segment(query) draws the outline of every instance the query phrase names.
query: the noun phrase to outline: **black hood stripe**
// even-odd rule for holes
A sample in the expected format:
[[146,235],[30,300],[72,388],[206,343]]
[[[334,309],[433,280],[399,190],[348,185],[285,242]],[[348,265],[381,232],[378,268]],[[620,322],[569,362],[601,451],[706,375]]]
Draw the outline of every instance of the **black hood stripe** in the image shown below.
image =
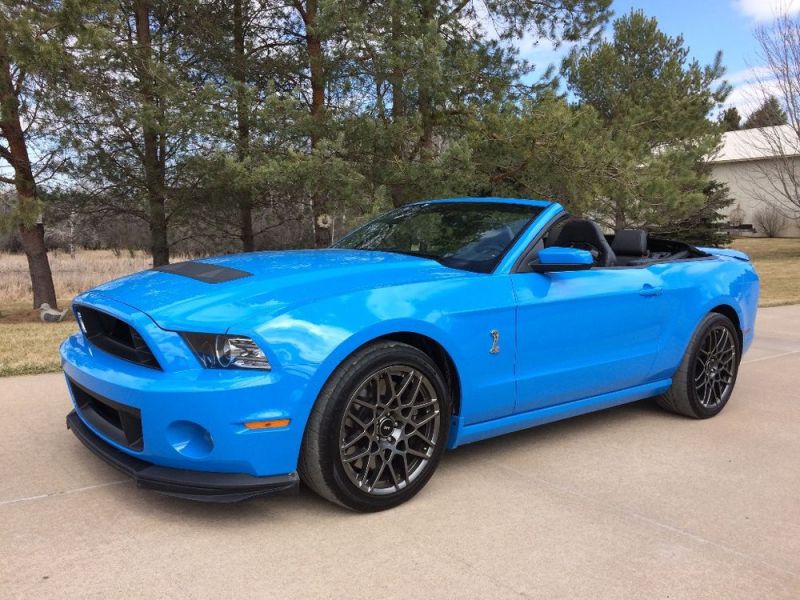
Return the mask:
[[213,284],[225,282],[252,276],[252,273],[237,269],[207,263],[191,261],[188,261],[156,267],[153,270],[184,276],[204,282]]

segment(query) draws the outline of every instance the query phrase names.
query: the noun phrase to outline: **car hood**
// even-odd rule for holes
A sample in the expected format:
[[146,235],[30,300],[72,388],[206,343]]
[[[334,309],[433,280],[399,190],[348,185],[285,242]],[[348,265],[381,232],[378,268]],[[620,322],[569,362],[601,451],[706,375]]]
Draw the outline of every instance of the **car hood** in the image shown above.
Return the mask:
[[[162,328],[193,331],[224,332],[233,324],[244,321],[262,320],[297,305],[308,303],[320,298],[349,293],[359,290],[471,275],[467,272],[446,267],[434,260],[394,253],[338,249],[248,253],[196,260],[178,268],[188,274],[153,269],[133,274],[98,286],[90,292],[124,303],[146,313]],[[212,275],[204,281],[191,275],[203,268]],[[223,280],[211,283],[207,280]]]

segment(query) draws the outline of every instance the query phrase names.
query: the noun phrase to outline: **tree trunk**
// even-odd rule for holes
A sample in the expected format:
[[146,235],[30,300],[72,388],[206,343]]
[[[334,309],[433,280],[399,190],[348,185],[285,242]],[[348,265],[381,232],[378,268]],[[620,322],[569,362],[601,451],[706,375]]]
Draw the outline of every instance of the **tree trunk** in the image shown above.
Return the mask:
[[[237,157],[240,162],[244,162],[248,156],[250,143],[249,102],[247,90],[247,83],[248,69],[245,42],[245,17],[242,0],[233,0],[234,78],[236,89],[237,136]],[[249,252],[255,249],[253,226],[251,187],[247,186],[241,193],[239,200],[240,236],[244,252]]]
[[27,259],[33,294],[33,307],[38,308],[43,303],[48,303],[52,308],[57,308],[57,301],[44,238],[44,228],[39,217],[34,224],[28,222],[36,208],[36,187],[23,130],[20,122],[19,103],[11,73],[11,62],[6,49],[4,37],[0,34],[0,131],[9,145],[3,156],[10,164],[14,171],[14,183],[23,220],[18,229],[21,243]]
[[151,65],[152,55],[150,24],[151,3],[147,0],[135,0],[134,5],[136,28],[137,48],[139,56],[138,75],[142,104],[141,118],[144,149],[144,172],[148,203],[152,261],[154,266],[169,264],[169,247],[167,237],[167,222],[165,204],[165,177],[163,161],[163,153],[159,151],[164,143],[153,120],[159,109]]
[[615,222],[614,226],[615,232],[623,231],[626,227],[626,220],[624,210],[624,206],[621,201],[616,201],[614,209],[614,216]]
[[[404,85],[404,75],[401,67],[396,64],[390,75],[390,82],[392,93],[392,121],[395,127],[392,145],[393,158],[401,163],[405,161],[403,146],[405,137],[397,134],[397,129],[404,121],[406,114],[406,97]],[[391,38],[392,42],[391,51],[394,56],[400,54],[401,50],[400,46],[403,35],[403,19],[398,8],[394,4],[391,19]],[[389,184],[388,189],[394,207],[399,207],[406,203],[405,184],[396,181]]]
[[[419,93],[419,109],[422,126],[422,132],[420,140],[421,156],[422,160],[428,160],[432,158],[433,152],[433,109],[432,92],[429,81],[421,82]],[[424,23],[431,23],[435,21],[435,0],[425,0],[422,7],[422,15]],[[430,48],[425,54],[430,57]]]
[[[323,59],[322,41],[317,30],[318,0],[307,0],[304,15],[304,19],[312,96],[310,112],[312,118],[311,145],[312,152],[316,149],[321,138],[322,118],[325,106],[325,79]],[[327,214],[327,204],[324,197],[317,193],[312,198],[315,240],[315,248],[323,248],[332,244],[331,229],[320,227],[319,222],[320,217]]]

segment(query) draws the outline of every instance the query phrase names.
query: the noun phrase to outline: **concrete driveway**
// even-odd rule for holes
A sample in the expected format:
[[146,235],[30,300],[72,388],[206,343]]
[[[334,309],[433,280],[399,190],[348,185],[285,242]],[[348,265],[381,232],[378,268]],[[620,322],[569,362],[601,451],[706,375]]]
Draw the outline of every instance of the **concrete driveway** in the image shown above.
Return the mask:
[[328,504],[304,489],[298,497],[256,499],[239,505],[202,505],[143,492],[87,451],[63,426],[69,403],[61,374],[0,379],[0,598],[59,597],[132,597],[422,598],[800,598],[800,306],[762,309],[755,344],[743,361],[735,394],[721,416],[704,422],[666,414],[647,401],[460,448],[446,455],[437,475],[413,502],[383,514],[357,515]]

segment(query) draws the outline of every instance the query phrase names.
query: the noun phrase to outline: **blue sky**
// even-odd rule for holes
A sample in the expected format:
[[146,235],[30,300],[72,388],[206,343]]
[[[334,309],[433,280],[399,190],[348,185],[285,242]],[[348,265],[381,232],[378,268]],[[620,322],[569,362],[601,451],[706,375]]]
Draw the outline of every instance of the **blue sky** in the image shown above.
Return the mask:
[[[768,24],[777,11],[795,13],[800,12],[800,0],[614,0],[612,6],[616,17],[634,9],[641,9],[649,16],[656,17],[662,30],[673,36],[682,35],[693,56],[705,64],[710,63],[719,49],[723,52],[723,63],[727,69],[726,78],[735,88],[726,104],[737,106],[745,116],[757,103],[756,84],[752,78],[761,65],[758,46],[753,35],[754,29],[760,25]],[[521,49],[522,55],[534,61],[540,69],[553,62],[558,63],[564,50],[554,50],[544,43],[532,48],[524,42]]]

